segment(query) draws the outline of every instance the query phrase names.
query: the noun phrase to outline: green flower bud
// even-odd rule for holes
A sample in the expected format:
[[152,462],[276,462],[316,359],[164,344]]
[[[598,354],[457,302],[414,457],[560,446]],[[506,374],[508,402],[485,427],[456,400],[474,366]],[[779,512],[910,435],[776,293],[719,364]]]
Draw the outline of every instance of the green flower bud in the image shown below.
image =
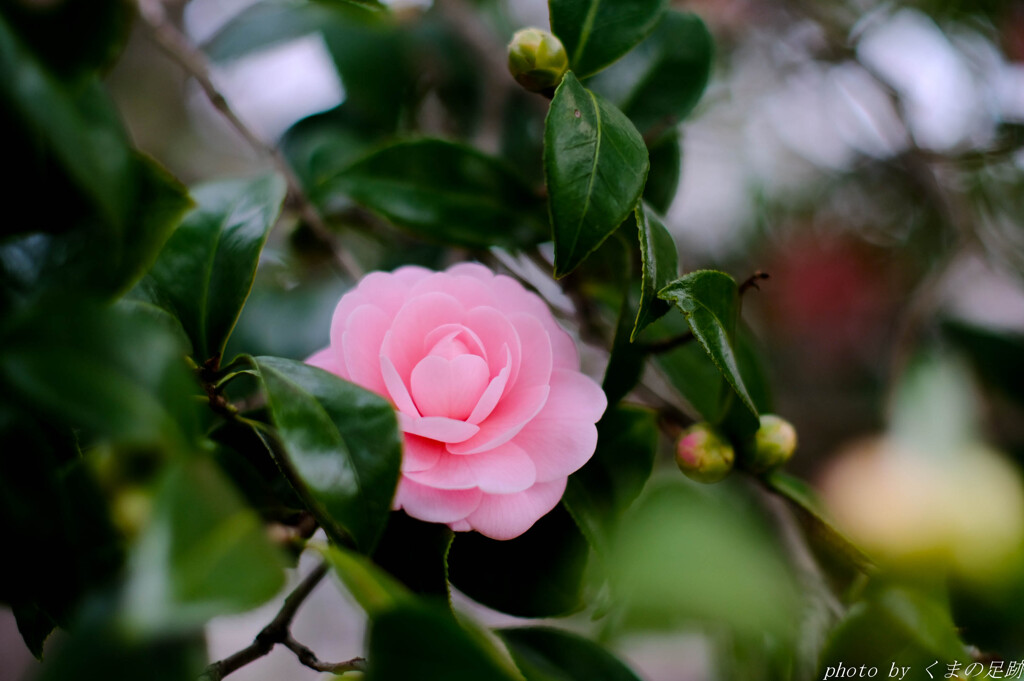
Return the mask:
[[732,469],[735,458],[734,450],[730,442],[719,434],[707,423],[699,423],[685,430],[677,444],[676,461],[682,472],[692,479],[705,483],[713,483],[724,479]]
[[797,433],[792,424],[776,415],[766,414],[761,417],[760,426],[754,436],[753,444],[748,451],[744,452],[743,463],[748,470],[755,473],[764,473],[780,466],[787,462],[792,456],[797,446]]
[[533,92],[542,92],[557,87],[568,68],[568,58],[561,41],[549,32],[534,28],[527,28],[516,32],[508,48],[508,69],[517,82],[527,90]]

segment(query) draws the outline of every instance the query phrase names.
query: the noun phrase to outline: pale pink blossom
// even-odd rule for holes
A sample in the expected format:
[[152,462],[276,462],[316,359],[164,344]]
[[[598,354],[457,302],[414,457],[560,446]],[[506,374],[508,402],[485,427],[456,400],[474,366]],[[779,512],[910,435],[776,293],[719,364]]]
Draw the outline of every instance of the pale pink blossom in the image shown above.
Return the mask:
[[384,396],[395,406],[404,435],[403,469],[394,504],[419,520],[446,524],[458,531],[475,530],[493,539],[511,539],[523,533],[560,501],[569,475],[589,461],[598,442],[595,424],[606,408],[606,396],[595,382],[580,372],[578,352],[570,336],[560,327],[542,299],[508,276],[496,275],[483,265],[462,263],[440,273],[409,265],[390,273],[372,272],[341,299],[333,316],[330,345],[307,361]]

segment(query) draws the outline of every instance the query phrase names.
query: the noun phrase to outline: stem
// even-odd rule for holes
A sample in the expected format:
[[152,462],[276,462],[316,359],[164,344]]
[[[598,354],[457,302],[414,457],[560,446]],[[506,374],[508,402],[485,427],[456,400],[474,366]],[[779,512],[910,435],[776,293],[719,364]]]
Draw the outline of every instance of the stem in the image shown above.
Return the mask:
[[307,666],[312,666],[306,660],[310,660],[325,668],[311,667],[320,671],[332,671],[339,673],[365,668],[365,661],[358,657],[347,662],[332,664],[319,662],[314,654],[309,649],[294,641],[290,632],[290,627],[300,607],[328,573],[327,563],[321,563],[308,574],[286,598],[281,608],[270,623],[265,626],[255,638],[252,644],[228,657],[209,665],[202,676],[205,681],[219,681],[235,671],[268,654],[276,644],[280,643],[297,653],[300,661]]
[[352,279],[360,279],[364,273],[361,267],[348,252],[337,247],[335,236],[327,226],[317,209],[305,193],[298,178],[280,151],[266,143],[242,121],[213,82],[207,59],[168,18],[161,0],[139,0],[140,14],[154,42],[191,77],[195,79],[212,105],[230,124],[257,154],[268,158],[286,181],[289,201],[316,238],[333,254],[337,269],[344,275]]
[[657,341],[653,341],[642,346],[643,351],[650,354],[660,354],[668,352],[688,343],[694,339],[693,332],[687,332],[677,336]]

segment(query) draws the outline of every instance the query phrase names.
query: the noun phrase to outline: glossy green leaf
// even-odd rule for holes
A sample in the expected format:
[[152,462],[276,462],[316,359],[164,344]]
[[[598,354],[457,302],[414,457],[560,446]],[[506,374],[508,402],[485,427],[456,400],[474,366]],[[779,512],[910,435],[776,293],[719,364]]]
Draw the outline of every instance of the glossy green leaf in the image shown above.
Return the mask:
[[638,496],[651,474],[657,450],[659,432],[657,414],[652,410],[631,406],[621,406],[605,413],[598,425],[598,445],[593,457],[581,470],[570,476],[563,502],[596,550],[607,554],[608,539],[613,532],[620,516]]
[[497,541],[475,533],[459,533],[453,541],[448,560],[451,583],[462,592],[488,607],[510,614],[525,617],[542,617],[568,614],[582,608],[581,596],[583,573],[586,566],[588,549],[587,542],[566,510],[559,506],[542,518],[525,534],[509,541]]
[[400,511],[392,513],[383,535],[373,555],[374,562],[417,594],[434,598],[446,604],[449,599],[449,590],[447,561],[454,534],[446,525],[419,521]]
[[274,449],[278,462],[322,526],[334,540],[342,544],[353,543],[363,551],[373,551],[387,520],[399,475],[402,441],[394,411],[389,403],[379,396],[322,370],[297,361],[271,357],[259,357],[252,360],[258,370],[267,396],[269,409],[282,446]]
[[530,628],[529,627],[499,629],[497,633],[508,646],[517,665],[528,681],[639,681],[635,673],[607,650],[591,640],[567,631],[545,627]]
[[197,404],[193,397],[200,391],[184,360],[184,349],[172,333],[125,309],[104,307],[88,302],[71,302],[41,306],[14,319],[0,333],[0,381],[7,386],[4,390],[79,427],[126,444],[152,447],[166,451],[190,451],[198,435]]
[[644,192],[644,200],[659,213],[663,215],[667,214],[678,191],[682,170],[682,145],[678,131],[674,128],[668,133],[649,145],[650,170]]
[[655,27],[668,5],[667,0],[549,0],[550,22],[553,31],[563,43],[569,56],[570,66],[581,78],[591,75],[620,58],[645,38]]
[[366,557],[338,546],[330,546],[325,551],[325,556],[347,590],[372,620],[404,605],[415,603],[415,597],[400,583],[383,570],[375,565]]
[[549,196],[549,209],[555,247],[555,276],[560,277],[570,273],[608,237],[614,232],[636,206],[643,189],[649,166],[647,152],[642,139],[632,123],[615,107],[583,87],[571,72],[565,75],[553,98],[546,121],[544,167]]
[[713,40],[703,21],[694,14],[671,11],[666,13],[649,37],[619,62],[596,78],[592,86],[596,91],[604,93],[624,112],[645,135],[670,129],[690,113],[699,100],[708,83],[713,59]]
[[678,253],[674,239],[657,216],[650,210],[641,204],[635,210],[643,266],[641,298],[630,340],[635,341],[639,333],[653,321],[671,310],[670,305],[664,300],[658,297],[658,293],[678,277]]
[[703,270],[689,273],[658,292],[659,298],[674,303],[684,315],[695,337],[747,409],[756,419],[758,411],[744,384],[733,349],[733,341],[738,313],[738,291],[736,283],[729,275],[717,271]]
[[367,681],[484,681],[523,681],[523,677],[484,634],[469,623],[461,623],[440,607],[431,607],[421,604],[404,604],[373,617],[369,635]]
[[342,194],[382,215],[395,224],[423,238],[448,244],[472,247],[507,246],[527,246],[543,239],[542,202],[518,177],[497,160],[466,146],[435,139],[424,139],[391,144],[356,162],[328,183],[325,192]]
[[267,175],[251,179],[214,182],[194,188],[192,194],[198,205],[185,219],[167,242],[139,289],[145,297],[177,317],[192,341],[193,353],[199,363],[221,354],[251,289],[262,249],[270,230],[277,218],[286,194],[285,182],[278,175]]
[[148,631],[185,631],[201,626],[213,616],[243,612],[253,608],[272,598],[284,584],[284,558],[272,544],[262,524],[210,461],[194,459],[173,464],[165,473],[158,489],[149,526],[139,540],[131,557],[131,576],[127,589],[127,616],[132,625]]

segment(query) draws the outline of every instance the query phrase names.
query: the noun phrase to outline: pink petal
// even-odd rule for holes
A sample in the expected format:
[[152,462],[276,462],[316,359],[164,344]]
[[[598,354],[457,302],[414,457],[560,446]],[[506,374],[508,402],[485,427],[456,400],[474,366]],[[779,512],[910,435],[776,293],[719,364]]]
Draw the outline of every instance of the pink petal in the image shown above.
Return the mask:
[[461,323],[466,313],[461,303],[451,296],[439,293],[429,293],[409,299],[395,316],[390,326],[391,332],[382,347],[382,353],[391,359],[403,382],[407,385],[412,369],[427,353],[424,347],[424,340],[433,330],[442,325]]
[[398,421],[403,432],[447,443],[458,443],[466,441],[478,433],[480,429],[478,426],[461,421],[443,417],[414,417],[402,412],[398,412]]
[[552,372],[550,384],[551,392],[541,418],[576,419],[596,423],[601,417],[607,407],[607,398],[598,384],[587,376],[577,371],[557,369]]
[[372,305],[363,305],[351,311],[341,337],[336,339],[332,337],[332,346],[341,349],[348,375],[351,381],[367,389],[382,395],[387,395],[386,388],[379,367],[379,356],[382,344],[389,326],[389,318],[378,308]]
[[316,352],[305,360],[305,363],[322,369],[339,376],[347,379],[348,377],[343,364],[332,346],[330,346]]
[[396,508],[403,508],[410,516],[426,522],[449,523],[460,521],[477,508],[483,495],[479,489],[451,490],[442,490],[418,484],[403,476],[399,483],[396,495]]
[[539,320],[548,332],[553,351],[553,361],[556,368],[579,369],[579,358],[575,343],[562,327],[556,322],[549,308],[540,297],[528,291],[516,279],[503,275],[496,275],[492,285],[497,298],[502,301],[501,309],[509,314],[522,313],[532,316]]
[[505,345],[505,364],[497,376],[492,379],[481,395],[472,412],[466,420],[470,423],[478,424],[492,413],[504,392],[511,372],[511,353]]
[[404,435],[402,463],[401,469],[403,473],[427,470],[435,466],[445,448],[443,443],[409,434]]
[[381,372],[386,389],[398,411],[413,417],[417,417],[421,415],[406,387],[390,359],[382,354],[378,359]]
[[504,540],[515,538],[529,529],[533,524],[557,505],[561,498],[566,486],[566,478],[550,482],[538,483],[524,491],[507,495],[484,494],[477,508],[465,518],[473,529],[493,539]]
[[404,476],[415,483],[439,489],[468,489],[477,487],[475,474],[467,461],[470,457],[452,455],[444,451],[439,457],[435,465],[426,470],[408,473],[404,473]]
[[512,358],[510,382],[514,382],[522,357],[521,343],[514,327],[505,314],[495,308],[479,307],[471,310],[466,315],[465,324],[481,339],[487,354],[491,377],[497,375],[504,366],[506,354],[504,348],[508,347]]
[[466,456],[447,455],[451,458],[466,462],[471,471],[476,484],[484,493],[505,494],[520,492],[529,488],[536,482],[536,468],[530,456],[518,446],[512,443],[507,443],[494,449]]
[[551,419],[542,419],[543,413],[531,421],[514,437],[511,443],[520,447],[534,460],[537,482],[546,482],[565,477],[582,467],[594,454],[597,442],[597,430],[594,423],[586,421]]
[[450,269],[445,272],[440,272],[418,282],[412,288],[411,295],[419,295],[432,292],[448,294],[462,302],[466,309],[482,306],[494,306],[496,301],[495,297],[489,287],[481,285],[480,279],[470,276],[464,276],[454,273]]
[[450,360],[440,356],[430,355],[421,360],[412,371],[410,384],[412,396],[421,414],[425,416],[442,416],[465,421],[487,386],[489,377],[487,364],[480,356],[465,353]]
[[508,317],[516,331],[522,345],[522,359],[519,372],[515,382],[516,387],[547,385],[551,377],[552,367],[552,347],[547,332],[539,320],[521,313],[516,313]]
[[424,340],[425,351],[429,354],[442,354],[437,351],[437,345],[457,338],[466,348],[466,352],[480,356],[487,360],[486,350],[478,336],[469,328],[461,324],[446,324],[438,327],[429,333]]
[[470,531],[472,529],[468,522],[464,520],[460,520],[448,524],[453,531],[460,532]]
[[495,277],[494,273],[488,268],[478,263],[468,262],[462,262],[448,268],[446,272],[452,275],[471,277],[480,282],[490,283]]
[[540,412],[547,400],[550,389],[547,385],[525,388],[514,391],[500,400],[493,412],[480,424],[478,433],[457,444],[449,444],[448,451],[454,454],[472,454],[494,448],[509,441],[521,430],[523,426]]

